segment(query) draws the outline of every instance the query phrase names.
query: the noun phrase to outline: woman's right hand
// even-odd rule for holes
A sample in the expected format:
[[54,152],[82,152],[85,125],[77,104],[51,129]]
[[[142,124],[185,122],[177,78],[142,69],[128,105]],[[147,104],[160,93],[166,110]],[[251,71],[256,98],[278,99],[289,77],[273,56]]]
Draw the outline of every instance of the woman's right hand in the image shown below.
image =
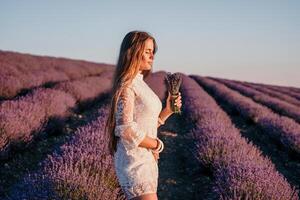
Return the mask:
[[[172,109],[172,103],[171,99],[172,101],[172,96],[170,92],[168,90],[168,96],[166,101],[166,105],[165,109],[169,111],[172,115],[174,112]],[[178,92],[178,96],[176,97],[174,105],[175,105],[178,107],[179,111],[182,105],[181,96],[181,92]]]

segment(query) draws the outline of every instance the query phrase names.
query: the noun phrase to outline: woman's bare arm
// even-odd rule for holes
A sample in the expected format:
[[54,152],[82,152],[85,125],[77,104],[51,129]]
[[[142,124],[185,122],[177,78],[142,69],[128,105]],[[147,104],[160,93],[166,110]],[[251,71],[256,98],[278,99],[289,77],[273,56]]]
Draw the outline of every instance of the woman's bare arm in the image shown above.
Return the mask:
[[162,125],[158,122],[157,124],[157,128]]
[[[165,108],[160,112],[159,117],[164,121],[166,121],[169,117],[169,116],[173,114],[173,112],[168,110],[168,109]],[[157,127],[158,128],[161,124],[158,122]]]
[[157,148],[158,144],[157,140],[152,138],[148,136],[146,136],[139,145],[139,147],[150,148],[148,149],[153,149]]

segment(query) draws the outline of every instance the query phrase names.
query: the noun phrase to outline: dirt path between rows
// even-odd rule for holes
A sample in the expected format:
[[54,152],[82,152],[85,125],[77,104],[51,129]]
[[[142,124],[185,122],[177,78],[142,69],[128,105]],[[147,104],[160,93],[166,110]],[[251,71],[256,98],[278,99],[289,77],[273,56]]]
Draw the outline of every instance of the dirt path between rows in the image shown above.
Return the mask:
[[207,174],[204,169],[201,168],[197,160],[193,156],[191,152],[192,139],[187,135],[189,128],[181,115],[173,114],[167,121],[165,125],[158,128],[158,137],[164,142],[165,146],[164,151],[161,153],[159,161],[159,171],[158,194],[158,200],[185,200],[216,199],[212,191],[212,182],[211,175]]

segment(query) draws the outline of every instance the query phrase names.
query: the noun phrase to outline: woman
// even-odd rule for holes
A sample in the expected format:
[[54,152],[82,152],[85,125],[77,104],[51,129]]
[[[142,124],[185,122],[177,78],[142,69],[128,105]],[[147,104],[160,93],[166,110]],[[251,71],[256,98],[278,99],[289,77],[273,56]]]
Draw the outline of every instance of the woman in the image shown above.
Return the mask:
[[[162,110],[162,103],[158,97],[146,83],[143,79],[149,75],[152,70],[153,59],[157,49],[156,41],[149,33],[140,31],[133,31],[126,34],[122,42],[119,56],[113,80],[112,98],[109,116],[106,124],[110,138],[109,144],[110,152],[114,157],[114,164],[118,181],[127,199],[142,200],[157,200],[158,170],[158,165],[159,153],[164,149],[163,142],[157,136],[157,129],[169,116],[173,114],[170,103],[170,92],[168,95],[166,107]],[[181,95],[176,100],[177,107],[181,108]]]

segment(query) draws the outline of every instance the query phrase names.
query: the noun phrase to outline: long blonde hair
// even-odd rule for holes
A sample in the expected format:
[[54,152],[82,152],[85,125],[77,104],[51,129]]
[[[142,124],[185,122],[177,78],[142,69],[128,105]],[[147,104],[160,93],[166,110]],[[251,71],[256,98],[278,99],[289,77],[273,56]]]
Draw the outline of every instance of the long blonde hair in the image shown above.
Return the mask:
[[[119,55],[112,83],[112,98],[110,102],[110,106],[109,115],[107,119],[105,127],[105,131],[108,135],[109,141],[109,153],[113,156],[116,151],[118,138],[114,133],[114,131],[116,124],[115,119],[115,115],[117,104],[118,99],[123,88],[130,84],[133,78],[139,73],[139,69],[141,62],[142,57],[145,46],[145,41],[148,39],[152,39],[154,45],[153,54],[155,54],[157,50],[157,45],[155,40],[148,32],[140,31],[132,31],[127,33],[123,40],[121,44]],[[152,72],[152,68],[149,70],[143,70],[142,73],[145,78]]]

